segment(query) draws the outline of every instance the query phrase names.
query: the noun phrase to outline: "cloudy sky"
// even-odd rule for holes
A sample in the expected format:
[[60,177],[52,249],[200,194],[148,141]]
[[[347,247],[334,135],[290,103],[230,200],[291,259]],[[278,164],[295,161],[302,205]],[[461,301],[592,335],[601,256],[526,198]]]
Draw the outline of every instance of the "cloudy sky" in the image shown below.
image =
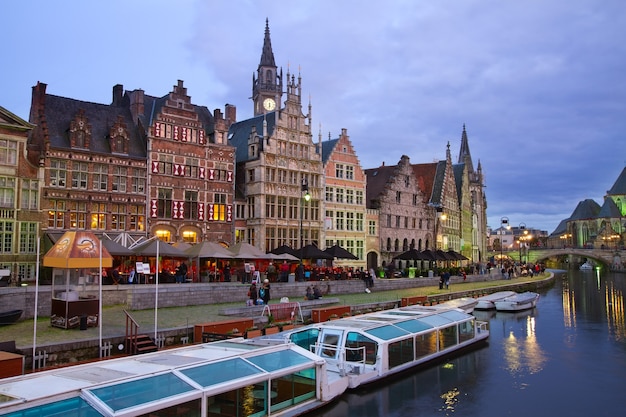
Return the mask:
[[271,0],[127,0],[88,1],[8,0],[3,2],[0,105],[27,120],[32,88],[38,81],[46,83],[51,94],[100,103],[110,103],[113,85],[122,84],[129,90],[141,88],[154,97],[166,95],[178,81],[183,79],[194,104],[223,109],[226,102],[237,106],[238,120],[252,116],[251,80],[260,60],[266,17],[270,25],[271,39],[277,65],[302,77],[303,97],[313,105],[313,134],[335,138],[346,127],[364,169],[396,164],[404,154],[415,164],[444,159],[448,141],[456,163],[464,123],[467,129],[474,163],[481,162],[485,174],[489,225],[498,228],[504,215],[512,224],[553,231],[561,219],[568,218],[580,200],[592,198],[600,204],[626,163],[626,3],[622,0],[531,0],[510,3],[497,0],[378,1],[358,0]]

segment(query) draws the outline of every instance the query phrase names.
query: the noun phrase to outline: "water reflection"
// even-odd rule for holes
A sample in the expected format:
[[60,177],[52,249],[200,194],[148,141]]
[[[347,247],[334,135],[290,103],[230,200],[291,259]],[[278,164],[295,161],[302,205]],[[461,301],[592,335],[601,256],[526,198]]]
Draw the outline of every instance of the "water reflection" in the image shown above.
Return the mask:
[[577,328],[578,324],[577,316],[581,315],[595,322],[602,323],[607,326],[608,334],[616,341],[624,340],[626,333],[626,327],[624,305],[624,280],[607,280],[606,276],[602,276],[600,270],[587,273],[569,273],[562,283],[562,296],[564,324],[566,328]]
[[493,311],[475,311],[475,316],[480,320],[488,321],[491,333],[487,346],[453,359],[408,374],[400,379],[388,380],[367,389],[350,392],[328,407],[311,413],[311,416],[338,417],[353,415],[364,417],[450,416],[477,417],[526,417],[534,415],[555,415],[609,417],[623,415],[626,408],[626,398],[624,394],[624,370],[626,366],[626,329],[623,294],[626,289],[626,274],[600,274],[571,271],[559,275],[553,287],[543,289],[537,308],[519,313],[501,313]]
[[527,311],[514,313],[497,313],[496,317],[501,320],[503,328],[506,332],[502,340],[504,353],[505,365],[508,372],[513,375],[528,374],[533,374],[541,371],[547,359],[543,350],[537,340],[536,333],[536,324],[534,315],[537,309],[532,309]]

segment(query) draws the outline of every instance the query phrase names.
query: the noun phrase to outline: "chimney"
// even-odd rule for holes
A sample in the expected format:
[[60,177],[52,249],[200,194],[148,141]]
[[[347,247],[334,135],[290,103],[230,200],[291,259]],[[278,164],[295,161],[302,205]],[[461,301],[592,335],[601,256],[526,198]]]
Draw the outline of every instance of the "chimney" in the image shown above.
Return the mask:
[[225,107],[225,115],[227,120],[229,124],[231,124],[236,122],[236,106],[230,104],[226,104]]
[[140,89],[132,91],[129,95],[130,95],[130,109],[133,120],[133,122],[136,122],[140,116],[144,115],[144,91]]
[[117,84],[113,86],[112,97],[112,105],[113,105],[117,106],[121,104],[123,93],[123,85],[119,84]]

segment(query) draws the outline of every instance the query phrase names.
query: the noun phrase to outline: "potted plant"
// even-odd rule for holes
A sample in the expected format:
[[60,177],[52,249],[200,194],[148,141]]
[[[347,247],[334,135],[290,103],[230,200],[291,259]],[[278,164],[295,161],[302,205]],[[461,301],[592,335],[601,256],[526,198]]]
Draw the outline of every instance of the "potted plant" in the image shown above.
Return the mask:
[[328,321],[334,320],[339,318],[340,317],[336,314],[332,314],[328,317]]
[[264,334],[266,335],[278,333],[280,330],[280,329],[276,324],[272,323],[268,323],[268,324],[264,329]]
[[245,338],[249,339],[250,338],[257,337],[262,335],[262,330],[255,326],[252,326],[246,330],[245,337]]
[[280,323],[280,327],[282,331],[293,329],[295,327],[293,323],[288,321],[286,322]]

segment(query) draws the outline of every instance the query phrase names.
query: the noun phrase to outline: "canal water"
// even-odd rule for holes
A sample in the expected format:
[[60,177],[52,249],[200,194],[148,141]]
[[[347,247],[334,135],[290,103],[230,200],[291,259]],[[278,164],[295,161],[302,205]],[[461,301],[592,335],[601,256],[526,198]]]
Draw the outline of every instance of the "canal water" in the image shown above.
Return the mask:
[[519,313],[475,312],[476,316],[489,321],[491,331],[488,345],[444,362],[365,389],[349,392],[332,404],[311,414],[318,417],[372,416],[405,417],[413,416],[514,417],[549,416],[583,417],[626,416],[626,331],[624,301],[626,274],[571,271],[555,271],[557,278],[554,286],[541,292],[541,297],[535,309]]

